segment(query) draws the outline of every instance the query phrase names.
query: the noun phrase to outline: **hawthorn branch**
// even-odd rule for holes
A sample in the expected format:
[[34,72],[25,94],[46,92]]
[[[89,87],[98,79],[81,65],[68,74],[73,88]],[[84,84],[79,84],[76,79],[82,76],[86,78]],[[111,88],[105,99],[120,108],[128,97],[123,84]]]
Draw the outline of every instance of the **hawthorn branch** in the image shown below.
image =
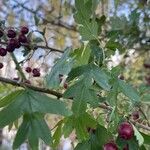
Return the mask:
[[[42,48],[43,49],[47,49],[51,51],[52,52],[54,52],[65,53],[61,50],[50,47],[47,45],[48,46],[35,45],[36,46],[32,49]],[[0,44],[7,45],[9,43],[1,41],[0,40]],[[22,44],[22,46],[29,46],[26,44]]]
[[[1,82],[13,85],[14,86],[22,87],[23,88],[27,87],[35,91],[36,91],[49,94],[56,96],[58,98],[59,98],[63,97],[63,93],[62,93],[52,90],[46,88],[42,88],[38,87],[22,82],[17,82],[17,81],[2,77],[0,77],[0,82]],[[135,121],[132,120],[130,121],[138,127],[144,129],[148,131],[150,131],[150,127],[146,126]],[[112,111],[112,108],[111,107],[106,105],[102,103],[99,105],[100,108],[105,109],[109,111]]]
[[14,80],[2,77],[0,77],[0,82],[1,82],[13,85],[14,86],[22,87],[23,88],[27,87],[35,91],[36,91],[49,94],[53,95],[59,98],[63,96],[63,94],[56,92],[56,91],[45,88],[42,88],[34,86],[33,85],[22,82],[18,82]]

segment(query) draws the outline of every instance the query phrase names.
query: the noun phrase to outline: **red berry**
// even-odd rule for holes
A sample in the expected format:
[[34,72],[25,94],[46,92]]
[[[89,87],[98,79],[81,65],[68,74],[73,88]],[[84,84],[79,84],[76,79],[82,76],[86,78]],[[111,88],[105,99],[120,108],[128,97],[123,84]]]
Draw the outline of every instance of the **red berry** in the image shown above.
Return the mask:
[[63,86],[66,90],[68,88],[68,84],[66,83],[65,82]]
[[21,33],[23,34],[27,34],[29,31],[28,27],[25,27],[25,26],[21,28]]
[[145,68],[150,68],[150,64],[145,63],[143,64]]
[[118,128],[118,131],[119,137],[125,140],[128,140],[132,138],[134,134],[134,132],[133,128],[131,124],[127,122],[124,122],[120,124]]
[[18,39],[20,43],[27,43],[27,41],[28,41],[26,36],[24,34],[20,34]]
[[134,111],[132,114],[133,120],[135,120],[139,119],[139,112],[138,111]]
[[34,77],[40,77],[41,73],[40,75],[40,72],[36,72],[38,73],[34,73],[33,76]]
[[0,69],[4,68],[3,67],[3,63],[0,63]]
[[11,29],[7,31],[7,36],[10,38],[15,38],[16,36],[16,32],[13,30]]
[[129,145],[128,144],[124,146],[126,147],[123,148],[123,150],[129,150]]
[[42,74],[40,74],[40,70],[38,68],[34,68],[32,71],[33,75],[33,77],[38,77]]
[[0,30],[0,39],[3,35],[4,34],[2,30]]
[[5,56],[7,54],[7,50],[3,48],[0,48],[0,56]]
[[116,144],[112,142],[108,143],[106,143],[103,148],[103,150],[118,150],[118,148]]
[[18,43],[17,39],[10,39],[8,43],[9,46],[16,48],[16,47]]
[[27,68],[25,69],[27,73],[29,73],[33,70],[29,67],[25,67]]
[[12,79],[18,81],[19,79],[19,77],[16,77]]
[[12,52],[16,49],[15,48],[9,45],[7,45],[6,49],[8,52]]

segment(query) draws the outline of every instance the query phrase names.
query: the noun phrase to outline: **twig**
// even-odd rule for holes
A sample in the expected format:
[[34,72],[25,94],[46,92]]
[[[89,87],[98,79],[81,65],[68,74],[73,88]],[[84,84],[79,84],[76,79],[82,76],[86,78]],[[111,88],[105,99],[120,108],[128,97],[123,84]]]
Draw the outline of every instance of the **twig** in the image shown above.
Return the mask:
[[16,66],[16,68],[20,74],[22,78],[22,79],[26,80],[25,74],[23,73],[22,69],[19,64],[14,54],[15,53],[12,53],[10,54]]
[[42,88],[31,85],[23,82],[17,82],[17,81],[6,78],[0,77],[0,82],[6,83],[9,84],[16,86],[18,86],[23,88],[27,87],[35,91],[41,92],[54,95],[55,96],[59,98],[63,96],[62,94],[52,90],[46,88]]

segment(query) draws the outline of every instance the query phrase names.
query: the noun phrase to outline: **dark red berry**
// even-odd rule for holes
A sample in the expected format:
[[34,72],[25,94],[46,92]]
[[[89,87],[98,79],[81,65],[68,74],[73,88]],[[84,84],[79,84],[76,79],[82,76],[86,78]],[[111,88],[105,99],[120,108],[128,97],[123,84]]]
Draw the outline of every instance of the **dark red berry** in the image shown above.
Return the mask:
[[27,73],[33,72],[32,71],[31,67],[26,67],[26,69],[25,69]]
[[7,54],[7,50],[3,48],[0,48],[0,56],[5,56]]
[[33,75],[33,77],[38,77],[42,74],[40,74],[40,70],[38,68],[34,68],[32,71]]
[[15,77],[14,79],[13,77],[13,80],[18,81],[19,79],[19,77]]
[[132,138],[134,134],[134,132],[133,128],[131,124],[127,122],[124,122],[120,124],[118,128],[118,131],[119,137],[125,140],[128,140]]
[[16,43],[16,48],[20,48],[21,46],[21,44],[17,38]]
[[7,36],[10,38],[15,38],[16,36],[16,32],[13,30],[11,29],[7,31]]
[[18,42],[17,39],[10,39],[8,43],[9,46],[12,47],[16,48]]
[[40,75],[40,72],[36,72],[38,73],[34,73],[33,76],[34,77],[40,77],[41,73]]
[[0,69],[4,68],[3,67],[3,63],[0,63]]
[[127,143],[123,149],[124,150],[129,150],[129,145]]
[[29,31],[28,27],[25,27],[25,26],[21,28],[21,33],[23,34],[27,34]]
[[148,69],[149,67],[150,69],[150,64],[144,63],[144,65],[143,63],[144,67]]
[[20,43],[27,43],[28,42],[27,38],[24,34],[20,34],[18,39]]
[[16,49],[15,48],[9,45],[7,45],[6,49],[8,52],[12,52]]
[[2,30],[0,30],[0,39],[3,35],[4,34]]
[[118,148],[116,144],[112,142],[108,142],[110,143],[106,143],[103,147],[103,150],[118,150]]
[[139,119],[139,112],[138,111],[134,111],[132,114],[133,120],[135,120]]
[[68,84],[65,82],[63,86],[66,90],[68,88]]

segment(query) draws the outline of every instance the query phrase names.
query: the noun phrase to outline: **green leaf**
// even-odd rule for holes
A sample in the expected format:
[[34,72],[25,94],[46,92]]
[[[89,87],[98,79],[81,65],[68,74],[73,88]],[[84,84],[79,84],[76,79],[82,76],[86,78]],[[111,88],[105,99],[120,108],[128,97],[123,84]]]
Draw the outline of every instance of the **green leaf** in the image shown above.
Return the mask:
[[98,38],[98,25],[96,21],[91,21],[93,22],[85,22],[84,25],[79,27],[79,31],[82,37],[83,42],[84,41],[93,40]]
[[107,48],[114,51],[115,52],[117,48],[119,51],[120,52],[124,52],[125,50],[125,48],[118,42],[113,41],[115,40],[109,40],[105,46]]
[[138,93],[132,86],[125,82],[121,80],[118,80],[119,87],[122,93],[125,95],[134,102],[135,102],[135,103],[140,101],[140,97]]
[[113,85],[111,90],[109,92],[107,98],[107,100],[111,106],[114,106],[115,105],[117,101],[118,91],[118,82],[115,82],[115,81],[111,84]]
[[136,128],[134,125],[132,125],[134,130],[134,134],[139,144],[140,147],[144,142],[144,139],[142,135]]
[[84,149],[89,150],[94,150],[103,149],[103,145],[108,142],[111,138],[112,134],[111,136],[111,133],[108,132],[107,129],[102,126],[99,125],[97,128],[95,133],[90,135],[90,137],[87,141],[83,141],[83,142],[78,144],[75,149],[76,150],[86,150]]
[[[67,98],[72,97],[74,98],[73,106],[73,110],[77,111],[77,109],[79,113],[80,108],[82,113],[84,109],[85,111],[86,106],[86,103],[88,103],[92,105],[93,107],[97,106],[99,101],[98,99],[95,91],[91,89],[90,88],[92,84],[92,79],[87,76],[86,77],[80,80],[73,85],[65,91],[64,96],[65,97]],[[78,110],[77,108],[78,106]]]
[[89,142],[87,141],[85,142],[79,143],[75,148],[74,150],[91,150],[91,146]]
[[76,131],[77,136],[79,140],[80,141],[88,139],[89,135],[87,131],[87,129],[88,127],[93,128],[95,128],[97,123],[96,123],[95,119],[91,117],[88,113],[85,113],[79,116],[72,116],[74,117],[73,119],[74,127]]
[[[36,112],[43,113],[50,113],[62,115],[66,116],[71,115],[71,112],[68,110],[63,102],[49,97],[44,94],[30,90],[26,89],[28,90],[22,90],[19,94],[14,97],[12,96],[13,99],[11,100],[12,102],[1,110],[0,113],[0,118],[4,118],[2,119],[0,119],[0,127],[3,127],[13,122],[20,117],[25,113],[32,113]],[[4,100],[10,101],[11,97],[9,97],[13,94],[11,94]],[[9,115],[10,114],[12,115]]]
[[56,145],[57,147],[58,145],[60,142],[60,141],[62,134],[62,130],[63,120],[59,121],[57,124],[57,128],[53,136],[53,146],[55,149]]
[[35,114],[25,114],[23,120],[23,122],[19,128],[19,130],[17,132],[14,143],[13,142],[13,147],[14,149],[18,148],[27,138],[29,141],[29,143],[32,149],[38,149],[38,139],[42,139],[47,145],[51,144],[52,140],[51,138],[51,134],[49,128],[46,123],[44,119],[44,115],[42,115],[38,113],[33,113]]
[[97,84],[104,89],[108,91],[110,90],[111,86],[109,85],[109,81],[110,77],[102,70],[100,70],[100,68],[96,66],[91,66],[93,67],[92,71],[93,77]]
[[90,40],[89,46],[91,49],[92,53],[91,57],[93,54],[93,58],[95,62],[96,61],[99,65],[102,65],[103,59],[103,50],[100,46],[97,40],[92,40],[91,42]]
[[72,70],[69,74],[69,79],[67,80],[70,80],[80,76],[84,76],[87,77],[94,79],[99,86],[108,91],[110,90],[111,86],[109,84],[110,77],[105,71],[101,69],[97,66],[93,64],[88,64],[90,65],[86,65],[79,67],[78,67]]
[[142,99],[142,102],[150,102],[150,94],[144,94],[141,99]]
[[61,101],[47,96],[47,95],[32,91],[29,91],[28,93],[30,99],[31,97],[31,102],[30,100],[32,107],[32,112],[48,113],[56,114],[61,115],[67,116],[71,114],[71,113],[66,107],[65,103]]
[[32,130],[36,133],[35,137],[36,136],[40,138],[48,145],[50,145],[52,141],[51,134],[48,126],[43,118],[44,117],[42,117],[38,115],[39,116],[35,115],[37,116],[34,116],[34,118],[32,118],[31,122],[31,126]]
[[25,118],[23,121],[23,122],[19,128],[15,137],[15,139],[13,143],[13,149],[17,149],[26,139],[28,135],[29,129],[30,124],[29,123]]
[[47,87],[52,88],[56,88],[56,89],[58,88],[60,83],[59,76],[60,74],[65,75],[66,75],[70,72],[72,67],[74,63],[73,58],[70,57],[70,50],[68,50],[70,49],[66,50],[62,57],[59,59],[53,67],[49,74],[46,77],[46,83]]
[[0,99],[0,107],[3,107],[11,103],[15,98],[21,94],[22,94],[23,90],[19,90],[12,92],[8,95],[5,96]]
[[76,22],[80,24],[84,24],[86,22],[84,21],[89,21],[90,17],[92,13],[92,9],[91,11],[92,7],[92,1],[90,0],[86,0],[88,1],[82,0],[83,1],[79,0],[75,0],[75,4],[76,10],[77,11],[75,15],[74,16]]
[[88,64],[90,56],[91,50],[86,46],[82,46],[81,48],[74,50],[74,52],[72,54],[73,58],[74,56],[75,62],[74,67],[76,67]]
[[20,118],[23,113],[22,109],[24,109],[22,108],[26,106],[24,99],[25,100],[22,96],[23,95],[19,95],[15,97],[15,101],[14,99],[13,102],[8,105],[7,107],[3,108],[0,112],[0,119],[1,117],[0,122],[0,127],[2,128],[7,125],[13,122],[17,119]]
[[65,118],[64,127],[63,125],[62,131],[64,135],[65,139],[66,138],[70,135],[74,128],[73,125],[74,125],[73,120],[73,118],[71,117],[67,117],[69,118]]
[[150,139],[150,135],[146,134],[142,132],[140,132],[144,139],[144,144],[150,145],[150,141],[149,143]]

